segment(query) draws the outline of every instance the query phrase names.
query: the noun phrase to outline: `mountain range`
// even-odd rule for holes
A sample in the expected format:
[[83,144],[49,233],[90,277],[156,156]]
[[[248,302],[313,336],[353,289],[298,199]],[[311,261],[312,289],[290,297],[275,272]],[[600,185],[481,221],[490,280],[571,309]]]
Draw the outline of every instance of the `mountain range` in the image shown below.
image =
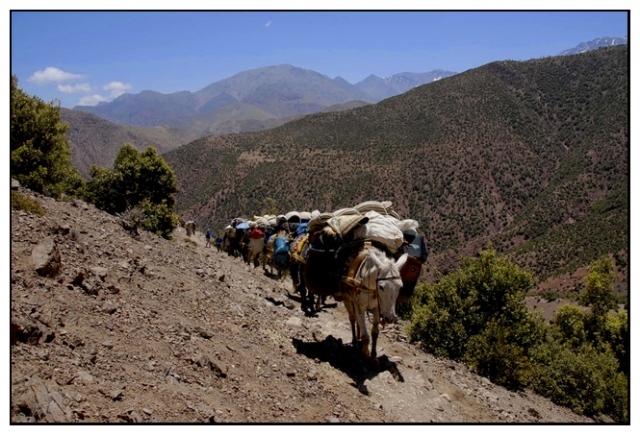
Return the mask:
[[472,256],[489,242],[536,276],[539,284],[562,277],[557,286],[569,291],[581,281],[576,273],[602,254],[613,255],[623,276],[627,268],[629,241],[629,52],[623,44],[572,56],[557,56],[523,62],[509,61],[494,62],[414,89],[381,102],[344,111],[308,115],[268,131],[201,138],[163,155],[178,177],[177,211],[184,217],[194,218],[201,227],[223,228],[232,218],[264,213],[267,198],[274,198],[280,212],[312,210],[330,211],[368,200],[391,200],[400,215],[418,220],[429,247],[428,276],[454,269],[461,253]]
[[438,70],[427,73],[402,73],[383,79],[372,75],[354,86],[340,77],[333,79],[316,72],[288,65],[276,65],[245,71],[223,80],[213,83],[194,93],[186,91],[168,94],[147,90],[137,94],[124,94],[109,103],[102,103],[95,106],[77,106],[73,109],[90,113],[117,124],[127,124],[143,127],[167,125],[184,129],[199,137],[216,134],[251,131],[280,125],[300,115],[320,112],[328,107],[354,101],[375,102],[405,92],[411,88],[456,74],[448,71]]
[[583,53],[594,50],[604,47],[619,45],[625,45],[628,43],[628,39],[627,35],[622,37],[605,37],[597,38],[591,41],[587,42],[582,42],[577,46],[571,49],[566,50],[561,52],[560,55],[570,55]]
[[[331,106],[357,101],[375,103],[403,93],[415,87],[449,77],[457,73],[440,69],[425,73],[414,73],[406,72],[383,78],[371,75],[354,85],[339,77],[333,79],[316,72],[288,65],[276,65],[245,71],[223,80],[213,83],[194,93],[186,91],[168,94],[147,90],[137,94],[124,94],[109,103],[101,103],[96,106],[77,106],[73,109],[93,114],[116,124],[143,127],[163,126],[180,128],[197,137],[264,130],[284,124],[299,116],[322,111]],[[607,46],[627,44],[626,37],[604,37],[581,43],[577,47],[563,51],[561,55],[577,54]]]

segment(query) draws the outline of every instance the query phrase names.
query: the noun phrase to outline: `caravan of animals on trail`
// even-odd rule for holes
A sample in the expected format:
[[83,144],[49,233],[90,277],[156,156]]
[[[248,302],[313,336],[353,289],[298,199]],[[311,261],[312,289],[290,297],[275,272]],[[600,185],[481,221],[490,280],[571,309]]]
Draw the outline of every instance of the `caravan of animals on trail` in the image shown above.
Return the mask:
[[[292,211],[284,215],[254,216],[253,220],[235,218],[224,230],[223,236],[213,236],[209,229],[206,234],[206,246],[210,247],[213,243],[219,252],[225,252],[230,256],[239,257],[256,268],[261,264],[264,272],[281,280],[291,276],[295,292],[300,294],[302,309],[308,316],[320,310],[327,297],[343,302],[348,313],[351,329],[353,347],[361,346],[363,356],[375,359],[379,325],[396,321],[396,303],[407,301],[413,293],[427,255],[424,237],[417,233],[418,222],[411,219],[402,219],[394,210],[391,202],[366,201],[351,208],[346,208],[330,213]],[[196,224],[191,220],[184,225],[188,236],[195,236]],[[364,316],[367,311],[371,312],[371,336],[367,330]]]

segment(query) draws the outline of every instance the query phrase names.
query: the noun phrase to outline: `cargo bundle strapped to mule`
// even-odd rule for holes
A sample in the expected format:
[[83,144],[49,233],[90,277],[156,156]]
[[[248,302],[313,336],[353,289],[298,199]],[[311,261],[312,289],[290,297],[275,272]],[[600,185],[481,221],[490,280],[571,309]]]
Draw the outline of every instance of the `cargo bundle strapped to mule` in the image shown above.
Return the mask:
[[426,261],[427,252],[423,237],[417,235],[418,222],[411,219],[402,219],[394,210],[391,202],[366,201],[352,208],[344,208],[332,213],[316,213],[308,225],[310,236],[308,240],[309,246],[303,259],[307,263],[304,271],[306,284],[310,292],[323,296],[334,295],[342,284],[352,288],[362,288],[361,283],[354,282],[354,274],[358,264],[354,262],[357,257],[354,253],[361,251],[365,243],[374,246],[384,252],[389,257],[399,258],[405,252],[409,255],[401,270],[401,277],[403,284],[399,300],[406,301],[412,295],[423,265]]
[[291,255],[294,260],[302,264],[306,264],[306,250],[304,249],[308,247],[309,232],[307,232],[298,236],[294,241],[291,250]]
[[424,238],[417,234],[416,230],[407,230],[403,235],[405,242],[398,251],[397,256],[404,254],[408,254],[407,260],[400,271],[403,284],[398,301],[405,302],[411,297],[413,293],[421,272],[422,266],[426,261],[428,255]]
[[[321,232],[309,236],[309,246],[306,250],[304,276],[307,287],[310,292],[320,296],[333,296],[341,291],[341,282],[347,277],[354,278],[359,263],[354,264],[360,252],[367,247],[373,246],[389,255],[385,245],[373,240],[353,240],[345,243],[339,236],[330,236]],[[357,285],[354,281],[347,279],[347,283]]]
[[337,257],[338,250],[342,244],[342,240],[337,235],[329,235],[323,232],[317,232],[309,236],[309,246],[306,252],[306,266],[304,269],[304,278],[307,288],[310,292],[320,296],[330,296],[338,290],[338,285],[340,277],[339,270],[339,260]]
[[359,270],[368,254],[368,251],[373,245],[371,241],[365,241],[357,250],[357,254],[353,260],[351,261],[347,270],[346,274],[341,276],[340,285],[340,290],[351,292],[356,294],[362,291],[371,293],[376,290],[368,287],[361,281],[356,278]]
[[274,240],[273,250],[273,254],[274,266],[278,269],[283,269],[288,266],[289,254],[289,239],[285,237],[276,237]]

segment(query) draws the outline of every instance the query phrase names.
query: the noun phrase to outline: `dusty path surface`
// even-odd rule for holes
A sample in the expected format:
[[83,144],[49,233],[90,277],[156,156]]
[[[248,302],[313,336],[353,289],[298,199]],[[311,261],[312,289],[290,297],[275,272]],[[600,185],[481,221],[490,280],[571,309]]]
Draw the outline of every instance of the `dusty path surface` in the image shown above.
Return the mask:
[[205,246],[204,237],[199,233],[190,240],[180,228],[171,242],[146,232],[134,237],[121,227],[118,219],[80,201],[71,202],[55,201],[23,189],[19,191],[38,200],[46,212],[45,217],[11,209],[11,422],[181,422],[286,423],[437,422],[458,423],[481,422],[523,422],[584,423],[593,422],[532,393],[510,393],[458,363],[433,357],[407,341],[402,324],[385,327],[378,342],[378,367],[361,360],[350,344],[350,329],[344,307],[330,300],[316,317],[306,317],[301,310],[298,296],[290,293],[291,281],[277,281],[263,272]]

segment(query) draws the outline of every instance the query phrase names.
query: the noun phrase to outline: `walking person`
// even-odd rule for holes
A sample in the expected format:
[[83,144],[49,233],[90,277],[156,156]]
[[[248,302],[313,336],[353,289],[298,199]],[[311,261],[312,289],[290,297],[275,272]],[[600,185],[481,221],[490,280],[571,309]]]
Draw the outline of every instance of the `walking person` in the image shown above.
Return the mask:
[[206,246],[208,249],[211,245],[211,239],[212,235],[210,230],[208,229],[206,233]]

